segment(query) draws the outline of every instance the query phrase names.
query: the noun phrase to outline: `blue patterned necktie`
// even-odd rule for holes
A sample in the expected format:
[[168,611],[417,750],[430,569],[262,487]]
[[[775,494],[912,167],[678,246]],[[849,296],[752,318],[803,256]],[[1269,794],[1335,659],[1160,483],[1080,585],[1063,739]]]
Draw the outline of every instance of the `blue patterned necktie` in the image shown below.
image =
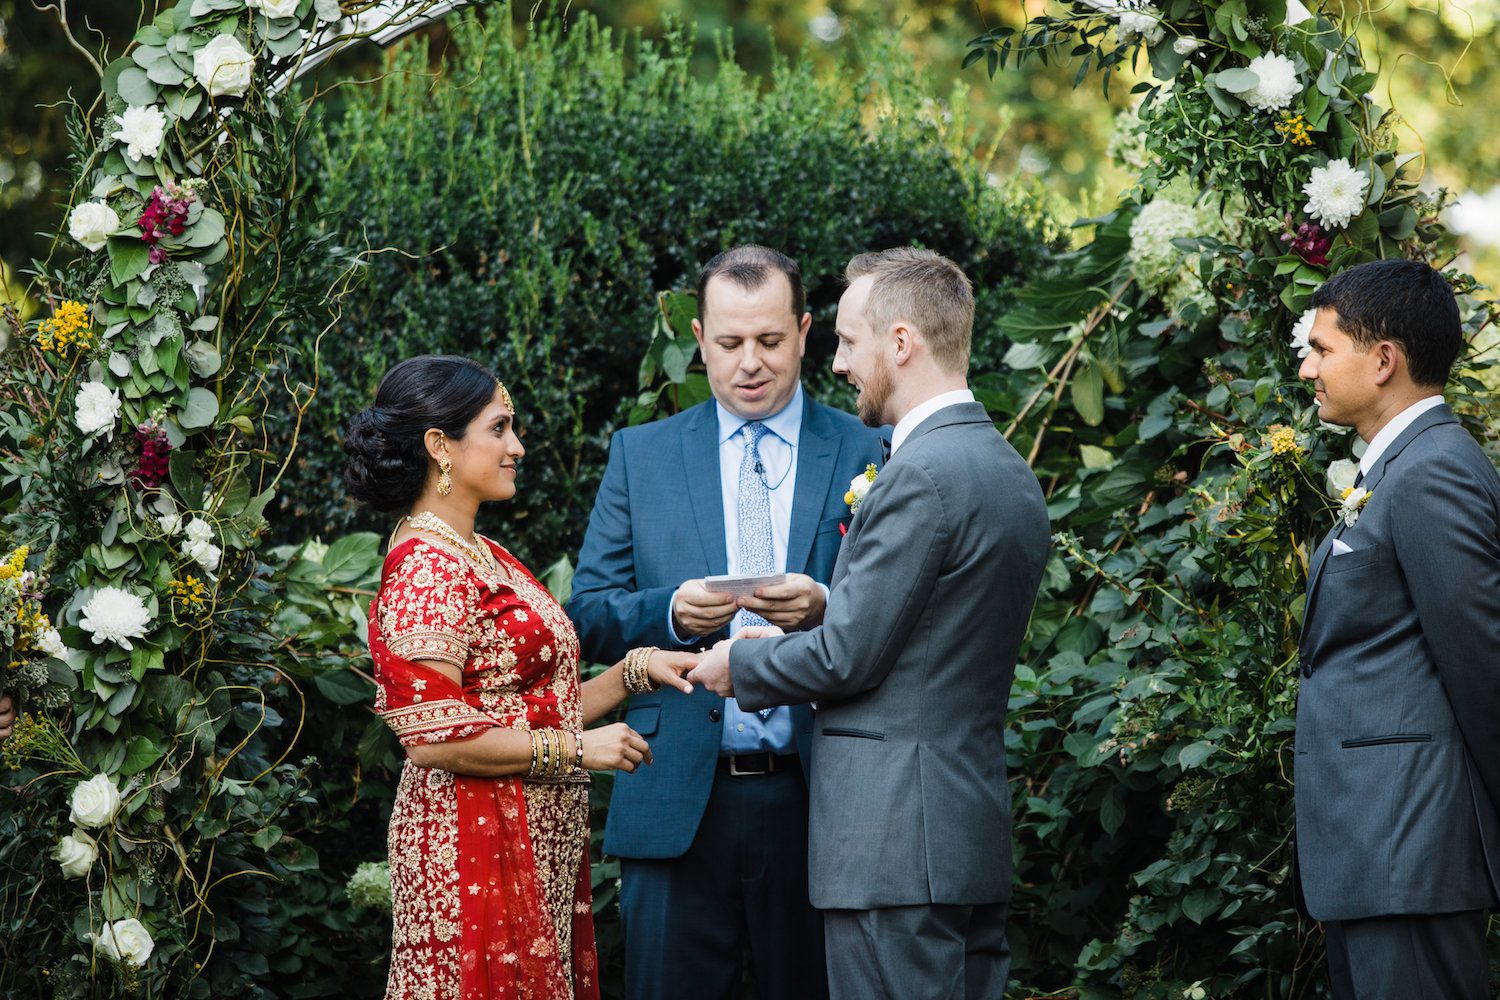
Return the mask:
[[[751,421],[743,429],[747,442],[738,475],[738,575],[748,576],[769,574],[775,572],[772,530],[770,495],[759,450],[759,442],[768,430],[762,422]],[[734,631],[747,626],[762,626],[771,624],[766,619],[750,611],[742,609],[735,616]],[[764,709],[759,712],[762,719],[768,718],[772,710]]]

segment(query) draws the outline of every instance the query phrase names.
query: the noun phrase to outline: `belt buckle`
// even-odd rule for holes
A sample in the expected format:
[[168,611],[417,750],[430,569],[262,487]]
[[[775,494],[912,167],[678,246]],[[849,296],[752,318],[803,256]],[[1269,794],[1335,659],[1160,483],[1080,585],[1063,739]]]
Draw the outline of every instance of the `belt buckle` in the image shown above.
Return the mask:
[[773,755],[766,753],[764,755],[766,766],[759,770],[741,770],[738,763],[742,757],[749,758],[762,756],[761,754],[749,755],[729,755],[729,773],[733,776],[746,776],[767,774],[775,771],[775,760]]

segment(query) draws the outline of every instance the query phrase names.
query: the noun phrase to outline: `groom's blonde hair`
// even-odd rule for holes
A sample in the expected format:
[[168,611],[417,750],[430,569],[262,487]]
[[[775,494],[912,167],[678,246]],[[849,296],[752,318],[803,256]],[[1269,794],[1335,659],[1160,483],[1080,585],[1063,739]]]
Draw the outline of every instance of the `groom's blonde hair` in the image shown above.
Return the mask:
[[874,278],[865,306],[866,318],[877,332],[884,332],[897,323],[904,323],[916,330],[927,343],[937,364],[950,374],[967,374],[970,357],[974,303],[971,283],[962,270],[950,260],[933,251],[914,247],[901,247],[857,255],[846,265],[845,280],[849,283],[868,275]]

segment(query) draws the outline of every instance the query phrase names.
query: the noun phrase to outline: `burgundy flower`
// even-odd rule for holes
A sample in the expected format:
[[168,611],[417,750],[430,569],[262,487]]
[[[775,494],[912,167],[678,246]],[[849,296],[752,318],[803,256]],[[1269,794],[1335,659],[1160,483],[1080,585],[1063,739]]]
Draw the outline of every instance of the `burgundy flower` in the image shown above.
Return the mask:
[[154,489],[160,486],[168,477],[171,448],[165,430],[155,423],[149,421],[140,425],[135,432],[136,441],[141,450],[140,458],[137,466],[130,474],[131,481],[141,489]]
[[1306,262],[1315,266],[1325,266],[1328,262],[1327,254],[1332,244],[1332,237],[1324,232],[1318,224],[1304,221],[1297,228],[1296,232],[1284,232],[1280,238],[1283,243],[1289,244],[1289,248]]

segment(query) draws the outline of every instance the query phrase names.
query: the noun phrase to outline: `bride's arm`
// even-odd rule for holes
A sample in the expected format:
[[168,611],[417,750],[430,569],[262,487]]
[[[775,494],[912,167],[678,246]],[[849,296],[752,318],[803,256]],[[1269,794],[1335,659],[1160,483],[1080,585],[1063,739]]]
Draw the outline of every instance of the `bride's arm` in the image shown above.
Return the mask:
[[[624,685],[624,659],[582,684],[580,688],[583,724],[590,725],[619,705],[628,695]],[[677,688],[685,693],[691,693],[693,687],[681,676],[698,663],[699,654],[658,649],[652,655],[648,669],[652,680],[658,686],[665,685]]]

